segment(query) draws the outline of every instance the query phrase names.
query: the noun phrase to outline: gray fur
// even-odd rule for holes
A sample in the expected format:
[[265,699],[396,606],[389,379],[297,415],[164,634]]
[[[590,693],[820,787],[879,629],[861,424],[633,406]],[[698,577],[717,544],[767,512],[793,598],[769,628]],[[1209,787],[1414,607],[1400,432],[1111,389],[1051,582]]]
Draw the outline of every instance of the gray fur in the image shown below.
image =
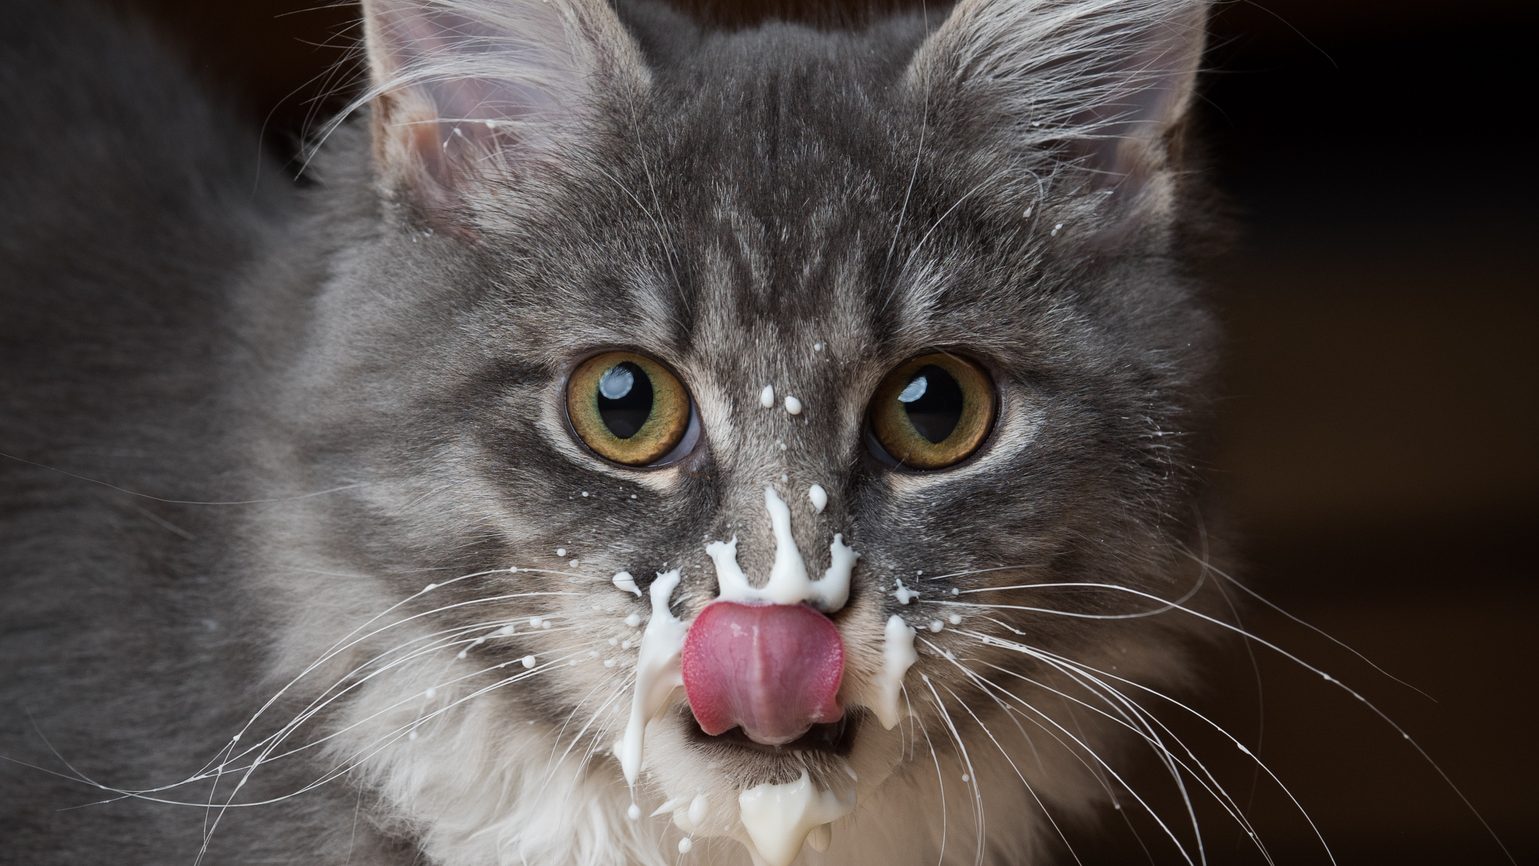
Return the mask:
[[[880,623],[968,589],[1033,582],[1113,583],[1164,598],[1181,597],[1201,572],[1187,552],[1203,550],[1199,472],[1214,332],[1192,275],[1192,252],[1206,234],[1180,122],[1191,81],[1175,82],[1146,123],[1063,100],[1141,91],[1138,77],[1087,87],[1124,48],[1148,75],[1144,24],[1158,17],[1200,27],[1202,2],[966,3],[959,18],[905,16],[850,34],[774,24],[737,34],[711,33],[657,6],[623,9],[630,31],[583,25],[585,85],[508,75],[522,88],[567,87],[560,111],[497,116],[474,137],[435,125],[443,162],[428,164],[390,121],[390,102],[428,112],[441,78],[403,76],[375,44],[374,119],[333,129],[311,164],[315,187],[298,190],[256,159],[256,138],[140,28],[73,4],[15,1],[0,37],[0,102],[11,127],[0,146],[0,559],[6,596],[0,626],[0,756],[0,794],[0,863],[193,863],[211,810],[115,797],[81,781],[141,791],[195,775],[266,701],[343,635],[401,600],[433,630],[543,614],[559,624],[614,623],[645,606],[609,585],[609,574],[685,570],[676,608],[686,619],[715,595],[703,541],[735,536],[748,573],[766,572],[773,549],[761,502],[766,483],[785,491],[802,551],[822,551],[835,531],[863,554],[843,628],[858,671],[880,652]],[[390,771],[364,767],[301,796],[221,814],[206,863],[408,863],[440,859],[432,826],[392,803]],[[676,469],[646,473],[604,465],[573,443],[559,417],[563,377],[584,354],[605,346],[637,346],[672,365],[702,405],[706,444]],[[896,474],[869,457],[861,427],[868,397],[887,369],[931,346],[965,351],[991,368],[1007,414],[986,450],[953,472]],[[624,685],[594,661],[479,697],[505,725],[563,747],[584,718],[598,721],[576,753],[613,742],[621,714],[601,705]],[[1037,645],[1093,664],[1125,649],[1125,672],[1154,684],[1179,679],[1185,619],[1082,620],[1025,611],[996,611]],[[260,741],[351,668],[401,639],[388,632],[352,648],[289,691],[242,740]],[[343,756],[316,749],[260,766],[237,800],[288,793],[327,773]],[[1043,589],[995,598],[1020,605],[1111,614],[1150,607],[1121,593]],[[921,650],[920,670],[985,720],[1009,725],[994,703],[934,651]],[[992,823],[987,858],[1009,864],[1052,843],[1036,818]],[[475,651],[487,663],[572,650],[577,636],[520,629]],[[1060,682],[1038,663],[950,630],[924,635],[938,649]],[[1077,812],[1096,798],[1083,769],[1033,782],[1054,806]],[[1007,20],[983,32],[962,26],[980,10],[1069,18],[1045,35]],[[294,733],[296,745],[338,729],[346,698]],[[757,405],[764,383],[806,401],[799,417]],[[577,771],[613,792],[620,776],[613,759],[598,754]],[[1069,47],[1077,14],[1096,24],[1093,65]],[[574,849],[529,862],[608,864],[616,854]],[[742,757],[723,771],[762,780],[787,767]],[[996,797],[1000,816],[1038,814],[1022,789]],[[925,593],[913,608],[877,588],[899,578]],[[209,779],[152,795],[207,803]],[[829,489],[830,507],[816,514],[799,493],[815,482]],[[1044,62],[990,67],[977,59],[1030,51]],[[573,593],[485,605],[476,599],[531,590]],[[980,754],[988,741],[954,704],[957,725]],[[892,786],[930,767],[927,753],[895,768]],[[425,583],[498,568],[424,597]],[[581,21],[603,21],[607,6],[581,0]],[[964,827],[947,855],[971,862]],[[462,2],[465,16],[518,8]],[[935,862],[925,834],[913,862]]]

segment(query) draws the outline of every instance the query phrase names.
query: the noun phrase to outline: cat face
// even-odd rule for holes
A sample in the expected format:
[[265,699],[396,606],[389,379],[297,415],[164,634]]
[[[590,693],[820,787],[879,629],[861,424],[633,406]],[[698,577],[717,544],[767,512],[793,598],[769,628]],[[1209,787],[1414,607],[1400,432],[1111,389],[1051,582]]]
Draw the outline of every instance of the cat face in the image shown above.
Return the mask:
[[[321,352],[302,389],[330,409],[311,429],[314,445],[370,479],[333,527],[351,556],[375,563],[421,563],[451,577],[424,589],[420,571],[349,591],[382,610],[403,598],[437,648],[410,684],[454,696],[431,724],[452,727],[469,701],[496,720],[488,752],[528,750],[618,786],[626,737],[642,702],[644,745],[630,798],[667,808],[686,832],[744,838],[742,792],[799,779],[867,801],[949,748],[975,787],[1021,773],[972,766],[966,750],[1025,750],[1024,725],[1063,747],[1080,735],[1101,743],[1095,718],[1072,734],[1060,712],[1088,696],[1074,685],[1085,669],[1156,678],[1174,663],[1170,624],[1146,616],[1202,586],[1193,451],[1212,329],[1182,269],[1183,196],[1171,147],[1200,49],[1201,3],[1011,4],[964,2],[936,29],[910,18],[850,36],[788,28],[686,38],[683,23],[654,9],[632,12],[629,32],[603,3],[368,3],[379,231],[338,272],[321,302]],[[662,697],[643,702],[650,625],[676,616],[682,638],[721,591],[723,563],[707,547],[735,539],[735,565],[757,587],[793,552],[813,578],[837,566],[840,545],[857,554],[842,604],[802,597],[837,629],[838,712],[783,746],[743,732],[705,733],[706,700],[672,668],[652,679]],[[1049,758],[1031,780],[1044,798],[1077,806],[1089,774]],[[800,701],[794,687],[712,683],[739,696]]]

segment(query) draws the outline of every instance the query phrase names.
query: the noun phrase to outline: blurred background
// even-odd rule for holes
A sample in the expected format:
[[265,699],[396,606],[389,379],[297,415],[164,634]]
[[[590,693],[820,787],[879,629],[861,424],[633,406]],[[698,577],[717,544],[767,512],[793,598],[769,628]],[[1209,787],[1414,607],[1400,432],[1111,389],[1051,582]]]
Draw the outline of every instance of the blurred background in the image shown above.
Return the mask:
[[[1324,637],[1259,604],[1244,612],[1244,626],[1351,685],[1406,729],[1467,796],[1473,810],[1399,734],[1350,695],[1263,647],[1231,644],[1212,661],[1194,706],[1241,738],[1284,780],[1343,864],[1493,864],[1507,862],[1474,813],[1488,820],[1519,862],[1539,862],[1539,750],[1533,746],[1539,592],[1533,549],[1539,530],[1539,213],[1535,203],[1531,41],[1539,15],[1528,0],[1248,0],[1218,4],[1199,120],[1213,148],[1213,168],[1240,215],[1241,241],[1222,265],[1220,303],[1230,340],[1216,478],[1232,505],[1242,539],[1242,574],[1265,597],[1352,647],[1413,688],[1398,683]],[[289,157],[307,126],[337,105],[334,94],[357,74],[348,62],[355,8],[322,0],[117,0],[155,15],[202,69],[264,120],[267,147]],[[1280,865],[1330,863],[1298,808],[1234,749],[1165,713],[1242,804]],[[1179,863],[1157,828],[1135,818],[1069,832],[1084,864]],[[859,17],[851,10],[914,4],[825,0],[679,0],[715,20],[741,25],[767,15]],[[1202,811],[1210,863],[1259,861],[1221,810]],[[1139,775],[1168,818],[1180,816],[1173,788],[1150,761]]]

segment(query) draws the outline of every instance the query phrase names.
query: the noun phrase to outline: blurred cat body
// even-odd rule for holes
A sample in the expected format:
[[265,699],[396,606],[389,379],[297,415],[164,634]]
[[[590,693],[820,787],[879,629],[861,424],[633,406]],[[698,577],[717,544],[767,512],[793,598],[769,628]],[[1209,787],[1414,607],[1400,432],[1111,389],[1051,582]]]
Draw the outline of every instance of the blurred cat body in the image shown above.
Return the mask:
[[[808,777],[824,789],[852,783],[858,807],[800,853],[799,864],[1026,863],[1049,859],[1063,824],[1102,805],[1128,716],[1082,683],[1088,675],[1163,686],[1182,681],[1189,622],[1151,614],[1208,604],[1199,463],[1214,332],[1189,266],[1207,227],[1183,129],[1204,38],[1201,0],[970,0],[845,31],[779,24],[715,33],[659,5],[576,0],[365,1],[371,85],[345,123],[325,130],[302,189],[251,163],[256,140],[139,29],[73,4],[22,2],[0,45],[0,98],[18,131],[0,145],[0,330],[7,387],[0,401],[0,551],[9,599],[0,627],[0,755],[53,770],[3,769],[0,862],[582,864],[749,863],[738,798],[749,787]],[[789,504],[791,536],[815,573],[836,532],[860,553],[848,604],[838,611],[850,740],[834,751],[771,750],[703,736],[678,696],[647,726],[641,778],[628,787],[612,754],[630,710],[651,574],[680,571],[671,609],[687,624],[718,592],[707,542],[734,539],[746,574],[768,576],[780,547],[764,505],[767,486]],[[945,471],[915,472],[873,460],[865,424],[871,392],[903,360],[937,349],[974,357],[998,386],[998,418],[981,451]],[[642,350],[676,371],[692,395],[700,444],[673,464],[644,470],[598,459],[572,434],[562,394],[574,364],[613,346]],[[892,617],[917,633],[900,725],[886,730],[872,714]],[[621,570],[637,575],[635,595],[610,582]],[[760,404],[766,385],[801,402]]]

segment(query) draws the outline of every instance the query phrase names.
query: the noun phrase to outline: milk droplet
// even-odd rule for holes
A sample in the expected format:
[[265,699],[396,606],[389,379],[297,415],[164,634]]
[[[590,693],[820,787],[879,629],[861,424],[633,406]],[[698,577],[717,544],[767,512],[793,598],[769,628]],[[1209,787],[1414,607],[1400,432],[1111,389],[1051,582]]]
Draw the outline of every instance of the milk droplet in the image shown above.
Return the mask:
[[759,398],[760,405],[766,408],[772,408],[775,403],[775,394],[773,385],[766,384],[760,393]]
[[944,626],[941,620],[936,619],[929,622],[929,630],[933,633],[937,633],[941,631]]
[[642,620],[640,615],[636,613],[632,613],[626,617],[624,621],[626,625],[632,628],[640,627]]
[[691,839],[687,837],[680,839],[677,845],[678,850],[680,854],[687,854],[693,849],[693,843]]
[[808,491],[808,496],[815,513],[822,513],[828,502],[828,495],[826,490],[819,484],[812,484]]
[[559,558],[565,558],[566,554],[566,549],[563,547],[558,547],[555,551],[556,556]]
[[522,666],[526,669],[531,669],[535,667],[536,661],[535,656],[531,655],[526,655],[521,660]]
[[959,614],[951,614],[948,618],[951,625],[960,625],[962,621],[962,616]]
[[631,803],[627,810],[627,817],[633,821],[639,820],[641,816],[641,811],[639,807],[636,803]]
[[803,409],[802,401],[796,397],[787,395],[784,401],[784,407],[787,412],[792,415],[799,415]]
[[907,626],[901,617],[895,614],[889,617],[885,627],[883,654],[883,670],[874,684],[876,692],[871,708],[884,728],[892,730],[900,721],[900,702],[903,680],[910,667],[918,660],[914,647],[915,630]]

